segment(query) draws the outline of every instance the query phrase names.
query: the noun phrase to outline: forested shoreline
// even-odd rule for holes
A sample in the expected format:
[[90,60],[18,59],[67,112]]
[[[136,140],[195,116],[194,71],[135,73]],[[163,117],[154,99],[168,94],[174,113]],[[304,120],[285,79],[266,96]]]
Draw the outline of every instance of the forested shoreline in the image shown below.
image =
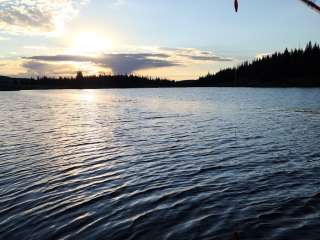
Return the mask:
[[178,81],[156,78],[152,78],[134,75],[110,75],[88,76],[83,76],[82,72],[78,72],[76,77],[62,77],[54,78],[50,77],[26,78],[12,78],[4,76],[0,76],[0,90],[21,90],[44,89],[92,89],[115,88],[146,88],[169,87],[320,87],[320,45],[309,42],[304,49],[300,49],[286,50],[281,53],[277,52],[271,55],[267,55],[251,62],[245,62],[238,66],[222,70],[214,74],[209,74],[196,80],[182,81]]

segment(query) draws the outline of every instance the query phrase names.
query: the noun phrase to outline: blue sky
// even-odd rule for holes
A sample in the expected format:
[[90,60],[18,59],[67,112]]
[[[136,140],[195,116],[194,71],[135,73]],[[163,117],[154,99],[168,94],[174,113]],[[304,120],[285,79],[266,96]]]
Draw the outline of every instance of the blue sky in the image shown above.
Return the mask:
[[237,14],[233,11],[233,0],[76,0],[0,0],[0,74],[17,76],[58,75],[72,75],[80,69],[87,74],[108,73],[135,73],[144,75],[165,77],[173,79],[193,79],[209,72],[215,72],[222,68],[235,65],[245,60],[251,60],[260,55],[289,48],[302,47],[309,41],[317,42],[320,38],[320,15],[316,13],[297,0],[240,0],[240,8]]

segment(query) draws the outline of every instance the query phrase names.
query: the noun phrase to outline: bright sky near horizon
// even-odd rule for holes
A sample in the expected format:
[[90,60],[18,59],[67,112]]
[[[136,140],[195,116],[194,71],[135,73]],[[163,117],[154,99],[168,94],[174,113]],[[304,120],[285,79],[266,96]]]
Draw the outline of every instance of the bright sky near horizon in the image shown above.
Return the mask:
[[174,79],[194,79],[209,72],[215,72],[222,68],[235,65],[245,60],[251,60],[261,55],[289,48],[304,47],[308,41],[319,42],[320,36],[320,15],[308,8],[298,0],[240,0],[239,13],[234,13],[233,0],[73,0],[0,0],[0,75],[20,76],[57,75],[74,75],[76,71],[81,70],[86,74],[113,73],[130,73]]

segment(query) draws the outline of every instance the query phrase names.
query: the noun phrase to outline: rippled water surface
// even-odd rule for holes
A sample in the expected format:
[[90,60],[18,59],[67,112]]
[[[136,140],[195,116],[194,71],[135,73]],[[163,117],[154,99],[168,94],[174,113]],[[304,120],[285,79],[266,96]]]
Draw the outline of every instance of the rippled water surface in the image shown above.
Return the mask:
[[78,90],[2,92],[0,96],[0,239],[47,239],[174,240],[230,239],[234,231],[238,233],[240,239],[320,239],[320,89],[269,89],[191,88],[186,89]]

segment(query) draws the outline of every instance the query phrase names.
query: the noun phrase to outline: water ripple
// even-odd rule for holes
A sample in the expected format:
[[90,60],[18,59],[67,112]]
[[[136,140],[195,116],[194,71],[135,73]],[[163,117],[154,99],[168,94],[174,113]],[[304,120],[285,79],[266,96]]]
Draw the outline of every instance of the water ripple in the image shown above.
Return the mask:
[[[97,90],[89,92],[80,90],[50,91],[23,91],[0,95],[0,239],[94,239],[125,240],[230,239],[233,232],[237,232],[241,239],[318,239],[320,232],[319,156],[320,132],[319,118],[320,106],[320,94],[309,94],[320,90],[296,89],[261,89],[195,88],[188,89]],[[85,94],[95,95],[94,100],[86,102]]]

